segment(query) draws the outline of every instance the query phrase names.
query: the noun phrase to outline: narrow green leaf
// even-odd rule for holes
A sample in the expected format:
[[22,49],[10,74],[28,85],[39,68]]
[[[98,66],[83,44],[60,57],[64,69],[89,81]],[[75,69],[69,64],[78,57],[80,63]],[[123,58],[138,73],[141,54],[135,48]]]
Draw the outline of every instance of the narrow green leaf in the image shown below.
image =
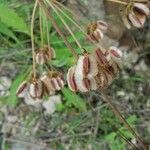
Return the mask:
[[65,97],[67,102],[66,103],[67,106],[73,106],[78,109],[80,110],[78,111],[86,111],[86,104],[84,100],[79,96],[68,89],[69,88],[64,88],[62,92],[63,92],[64,96]]
[[17,31],[27,33],[25,34],[29,34],[29,29],[28,31],[27,25],[23,19],[23,18],[20,17],[15,11],[11,9],[6,6],[5,6],[2,4],[0,4],[0,18],[1,22],[3,22],[5,24],[9,27],[11,27]]

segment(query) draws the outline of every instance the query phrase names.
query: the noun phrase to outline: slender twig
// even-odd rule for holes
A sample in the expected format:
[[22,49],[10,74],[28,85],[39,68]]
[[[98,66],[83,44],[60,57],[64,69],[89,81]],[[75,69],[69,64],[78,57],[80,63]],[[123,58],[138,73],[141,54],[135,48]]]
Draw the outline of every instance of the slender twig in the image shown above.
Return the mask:
[[42,47],[44,44],[43,35],[42,22],[42,10],[40,6],[39,8],[39,21],[40,31],[41,45]]
[[124,136],[122,132],[119,131],[117,134],[127,143],[133,148],[135,149],[133,150],[138,150],[138,146],[137,148],[136,145],[130,141]]
[[123,1],[117,0],[106,0],[108,1],[120,4],[125,5],[129,4],[128,3]]
[[113,104],[107,95],[105,91],[101,91],[102,96],[103,98],[108,104],[112,110],[115,114],[126,127],[134,136],[137,140],[138,142],[139,140],[139,142],[142,146],[144,150],[148,150],[146,145],[145,145],[143,141],[137,134],[134,130],[125,119],[120,112],[117,107],[113,105]]
[[43,9],[47,16],[51,21],[54,27],[58,33],[64,41],[64,42],[68,48],[74,56],[77,60],[78,59],[78,55],[74,49],[68,41],[66,37],[65,37],[63,33],[57,24],[55,20],[51,14],[48,10],[46,6],[44,4],[42,0],[38,0],[38,1],[40,5]]
[[[75,22],[71,17],[68,16],[70,15],[68,15],[61,9],[55,4],[53,2],[53,6],[54,4],[56,8],[69,20],[81,31],[85,36],[86,34],[84,30],[84,28],[83,30],[77,22],[76,24],[76,20]],[[59,3],[58,1],[57,3]]]
[[49,25],[47,19],[46,20],[46,29],[47,37],[47,41],[48,47],[51,47],[50,40],[49,34],[50,36],[49,31]]
[[65,9],[67,11],[77,19],[80,19],[80,16],[79,16],[74,13],[68,8],[64,5],[56,0],[52,0],[53,2],[54,3]]
[[64,140],[76,137],[88,136],[92,134],[90,131],[88,132],[80,133],[72,135],[66,135],[53,138],[47,139],[46,138],[45,142],[49,142],[61,140]]
[[34,39],[34,32],[33,34],[34,30],[33,32],[34,27],[34,23],[35,13],[37,8],[38,2],[38,0],[36,0],[34,6],[31,19],[31,38],[32,52],[33,66],[33,78],[36,79],[36,67],[35,56],[35,52]]

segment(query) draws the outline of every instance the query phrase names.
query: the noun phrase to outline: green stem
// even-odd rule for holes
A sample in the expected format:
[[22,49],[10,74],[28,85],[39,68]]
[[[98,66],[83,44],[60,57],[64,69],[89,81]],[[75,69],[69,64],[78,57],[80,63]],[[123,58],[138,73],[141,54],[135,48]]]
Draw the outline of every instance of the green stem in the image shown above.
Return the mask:
[[38,0],[38,1],[40,5],[43,9],[45,13],[49,19],[52,23],[54,27],[58,33],[64,41],[64,42],[75,58],[78,59],[78,55],[74,49],[68,41],[66,37],[65,37],[63,33],[57,24],[55,20],[51,14],[48,10],[46,6],[44,4],[42,0]]
[[36,79],[36,67],[35,54],[34,38],[34,30],[33,32],[34,27],[34,23],[35,13],[37,8],[38,2],[38,0],[36,0],[34,6],[31,19],[31,39],[32,51],[32,55],[33,65],[32,63],[33,71],[33,78]]
[[58,12],[55,7],[56,6],[54,6],[47,0],[46,0],[50,6],[55,12],[62,22],[66,28],[70,33],[78,46],[83,53],[83,50],[81,44],[79,42],[70,28],[62,17]]

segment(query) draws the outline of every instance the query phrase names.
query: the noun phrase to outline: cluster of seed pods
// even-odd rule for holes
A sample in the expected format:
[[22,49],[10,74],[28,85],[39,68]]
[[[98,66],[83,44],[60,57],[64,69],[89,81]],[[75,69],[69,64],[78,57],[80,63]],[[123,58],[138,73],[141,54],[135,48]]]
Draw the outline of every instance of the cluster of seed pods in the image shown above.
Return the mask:
[[92,54],[84,53],[83,55],[79,56],[77,63],[69,69],[67,75],[67,79],[68,85],[71,90],[75,92],[78,91],[83,92],[87,92],[91,90],[103,89],[108,87],[117,75],[122,66],[122,62],[121,60],[122,54],[120,50],[115,47],[110,47],[107,51],[103,52],[100,48],[98,48],[91,53]]
[[98,42],[103,38],[104,34],[107,30],[108,26],[106,22],[99,20],[100,21],[93,22],[88,25],[87,30],[87,38],[89,41],[93,41]]
[[149,17],[150,13],[150,10],[148,6],[149,4],[137,2],[133,2],[135,3],[129,3],[128,6],[127,6],[122,18],[123,18],[123,21],[126,27],[129,29],[133,26],[137,28],[141,28],[144,27],[145,21],[146,23],[146,18]]
[[35,59],[37,64],[41,64],[41,65],[45,63],[50,60],[54,59],[56,56],[55,50],[51,47],[49,47],[45,45],[45,46],[39,49],[36,53]]
[[28,92],[32,98],[35,99],[41,99],[42,97],[51,95],[55,94],[55,92],[60,90],[64,87],[65,83],[63,77],[62,79],[62,75],[61,75],[57,72],[50,72],[48,73],[43,75],[38,79],[34,79],[30,81],[23,81],[19,87],[18,88],[16,93],[19,98],[21,98],[25,97],[25,96]]
[[[65,83],[63,78],[61,74],[59,72],[55,71],[48,71],[48,72],[41,75],[41,77],[36,78],[32,78],[28,81],[23,81],[20,86],[19,86],[17,90],[16,95],[21,98],[25,97],[26,94],[28,94],[34,99],[40,99],[44,97],[45,96],[47,96],[55,94],[55,92],[60,90],[64,87]],[[39,50],[36,54],[35,59],[36,57],[36,63],[39,64],[43,64],[52,59],[55,58],[55,52],[53,48],[50,48],[46,46],[45,46]]]

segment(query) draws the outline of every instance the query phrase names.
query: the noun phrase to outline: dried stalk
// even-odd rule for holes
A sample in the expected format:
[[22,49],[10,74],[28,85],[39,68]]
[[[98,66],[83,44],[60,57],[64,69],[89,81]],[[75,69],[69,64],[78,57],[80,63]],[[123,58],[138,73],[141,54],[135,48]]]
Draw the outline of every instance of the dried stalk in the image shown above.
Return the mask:
[[43,35],[42,22],[42,10],[40,6],[39,8],[39,21],[40,31],[41,45],[42,47],[44,44]]
[[36,67],[35,56],[35,52],[34,39],[34,32],[33,34],[34,30],[33,32],[34,27],[34,23],[35,13],[37,8],[38,2],[38,0],[36,0],[34,6],[31,19],[31,41],[32,49],[32,53],[33,65],[32,63],[33,71],[33,78],[36,79]]
[[47,1],[50,6],[55,12],[62,22],[66,28],[70,33],[73,38],[78,46],[83,53],[82,47],[80,43],[77,39],[74,34],[70,28],[67,24],[66,22],[59,13],[55,7],[56,6],[54,6],[48,1]]
[[145,145],[143,141],[137,134],[134,130],[125,119],[120,112],[117,107],[113,105],[113,104],[107,95],[104,91],[101,91],[102,96],[103,98],[107,103],[112,110],[116,116],[117,117],[118,117],[120,121],[124,124],[129,131],[133,134],[137,141],[140,141],[138,142],[142,145],[143,149],[144,150],[148,150],[147,146]]
[[41,9],[42,7],[45,13],[52,23],[54,27],[58,33],[64,41],[66,45],[76,59],[78,59],[78,56],[76,52],[69,42],[68,42],[67,38],[66,38],[61,30],[57,24],[55,20],[51,14],[48,10],[46,6],[44,4],[42,0],[38,0],[39,3],[41,7]]

